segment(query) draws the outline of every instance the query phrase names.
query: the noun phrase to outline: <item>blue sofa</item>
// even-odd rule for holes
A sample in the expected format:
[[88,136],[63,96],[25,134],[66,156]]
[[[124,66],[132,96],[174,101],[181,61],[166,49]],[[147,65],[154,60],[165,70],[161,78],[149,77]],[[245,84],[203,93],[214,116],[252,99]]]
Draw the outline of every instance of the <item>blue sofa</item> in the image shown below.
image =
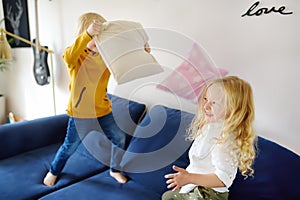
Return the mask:
[[[100,131],[92,130],[85,138],[75,153],[68,161],[61,176],[54,187],[47,187],[42,184],[42,179],[47,172],[57,150],[63,141],[66,129],[68,117],[64,115],[58,115],[0,126],[0,199],[18,200],[31,199],[49,200],[58,199],[69,200],[67,199],[92,200],[96,199],[105,200],[159,200],[163,192],[167,190],[165,181],[164,174],[172,172],[171,166],[175,164],[185,168],[189,162],[187,153],[191,143],[185,140],[185,131],[194,116],[189,113],[159,105],[148,108],[143,104],[115,96],[110,94],[113,105],[113,114],[120,127],[128,133],[128,147],[124,155],[121,165],[129,180],[126,184],[119,184],[109,176],[107,164],[110,157],[109,142]],[[299,199],[300,193],[298,186],[300,178],[298,173],[300,168],[300,159],[298,155],[269,140],[259,137],[258,142],[258,153],[254,165],[256,175],[245,180],[239,172],[230,190],[229,199],[235,200],[276,199]]]

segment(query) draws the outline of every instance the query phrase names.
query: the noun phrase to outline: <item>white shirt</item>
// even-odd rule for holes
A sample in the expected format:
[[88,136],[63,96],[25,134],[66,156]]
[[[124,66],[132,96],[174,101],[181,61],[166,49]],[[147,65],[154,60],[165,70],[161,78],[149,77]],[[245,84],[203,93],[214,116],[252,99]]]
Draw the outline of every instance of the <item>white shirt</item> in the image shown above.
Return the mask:
[[[186,170],[191,173],[204,174],[208,174],[212,173],[216,174],[219,179],[227,186],[225,187],[211,188],[216,191],[221,192],[228,192],[228,189],[231,185],[236,175],[237,171],[237,152],[234,153],[232,150],[232,140],[228,139],[225,143],[217,144],[216,138],[218,138],[222,129],[223,123],[219,122],[220,123],[214,123],[206,124],[202,129],[202,133],[198,136],[196,138],[191,147],[189,151],[189,155],[190,163]],[[187,193],[197,186],[193,184],[187,184],[181,188],[180,193]]]

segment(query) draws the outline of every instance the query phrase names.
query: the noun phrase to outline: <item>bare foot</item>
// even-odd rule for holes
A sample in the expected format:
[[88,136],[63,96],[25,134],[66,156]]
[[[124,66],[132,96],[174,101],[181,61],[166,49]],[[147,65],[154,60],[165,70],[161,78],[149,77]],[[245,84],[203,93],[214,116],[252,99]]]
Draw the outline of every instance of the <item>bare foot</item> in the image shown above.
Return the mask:
[[54,175],[50,172],[48,172],[44,179],[43,183],[45,184],[43,185],[49,186],[53,186],[55,183],[57,178],[58,177]]
[[110,171],[110,175],[115,179],[118,181],[116,182],[122,183],[126,183],[127,182],[127,178],[122,174],[119,172],[114,172]]

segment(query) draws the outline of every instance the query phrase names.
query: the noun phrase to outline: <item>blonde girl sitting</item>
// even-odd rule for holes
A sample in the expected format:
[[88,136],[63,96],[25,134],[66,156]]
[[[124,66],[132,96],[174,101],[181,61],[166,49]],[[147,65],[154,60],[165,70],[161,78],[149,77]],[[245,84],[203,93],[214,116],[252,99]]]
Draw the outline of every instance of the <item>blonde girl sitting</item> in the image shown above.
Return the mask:
[[228,189],[232,184],[236,176],[237,169],[241,170],[242,175],[246,177],[251,176],[254,172],[252,165],[255,155],[255,151],[256,135],[253,130],[254,110],[253,96],[251,86],[245,81],[235,76],[230,76],[213,80],[209,82],[204,90],[200,99],[197,112],[189,128],[189,133],[188,138],[194,141],[189,151],[190,165],[185,169],[176,166],[172,166],[176,173],[164,175],[167,180],[168,188],[174,188],[164,193],[162,197],[163,200],[182,199],[228,199],[229,190]]

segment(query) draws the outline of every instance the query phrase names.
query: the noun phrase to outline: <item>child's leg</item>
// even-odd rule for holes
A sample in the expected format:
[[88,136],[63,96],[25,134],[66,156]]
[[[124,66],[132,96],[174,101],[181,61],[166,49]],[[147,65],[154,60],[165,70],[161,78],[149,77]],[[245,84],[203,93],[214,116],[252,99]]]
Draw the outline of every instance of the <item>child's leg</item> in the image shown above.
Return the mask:
[[55,184],[57,177],[61,172],[70,156],[75,152],[82,139],[85,136],[83,136],[86,132],[86,125],[85,121],[81,121],[73,118],[74,117],[70,117],[69,120],[68,124],[67,133],[64,142],[57,152],[55,157],[52,163],[49,171],[45,177],[43,183],[47,186],[52,186]]
[[106,136],[112,141],[111,157],[110,168],[111,168],[110,175],[114,178],[120,183],[127,183],[127,178],[119,171],[121,170],[120,163],[122,159],[123,154],[124,154],[126,138],[126,133],[120,129],[114,120],[112,113],[109,114],[100,118],[98,118],[99,123]]
[[[189,193],[184,193],[186,194],[179,193],[179,190],[172,192],[174,191],[168,190],[170,191],[166,191],[162,196],[162,200],[184,200],[193,199],[195,198],[190,198],[190,197]],[[197,197],[196,199],[198,199]]]
[[197,187],[196,187],[191,191],[187,193],[179,193],[180,190],[177,190],[174,192],[170,190],[165,192],[162,196],[162,200],[179,200],[198,199],[196,200],[205,199],[224,200],[226,200],[228,199],[228,192],[221,193],[214,190],[210,188],[207,188],[199,186]]

